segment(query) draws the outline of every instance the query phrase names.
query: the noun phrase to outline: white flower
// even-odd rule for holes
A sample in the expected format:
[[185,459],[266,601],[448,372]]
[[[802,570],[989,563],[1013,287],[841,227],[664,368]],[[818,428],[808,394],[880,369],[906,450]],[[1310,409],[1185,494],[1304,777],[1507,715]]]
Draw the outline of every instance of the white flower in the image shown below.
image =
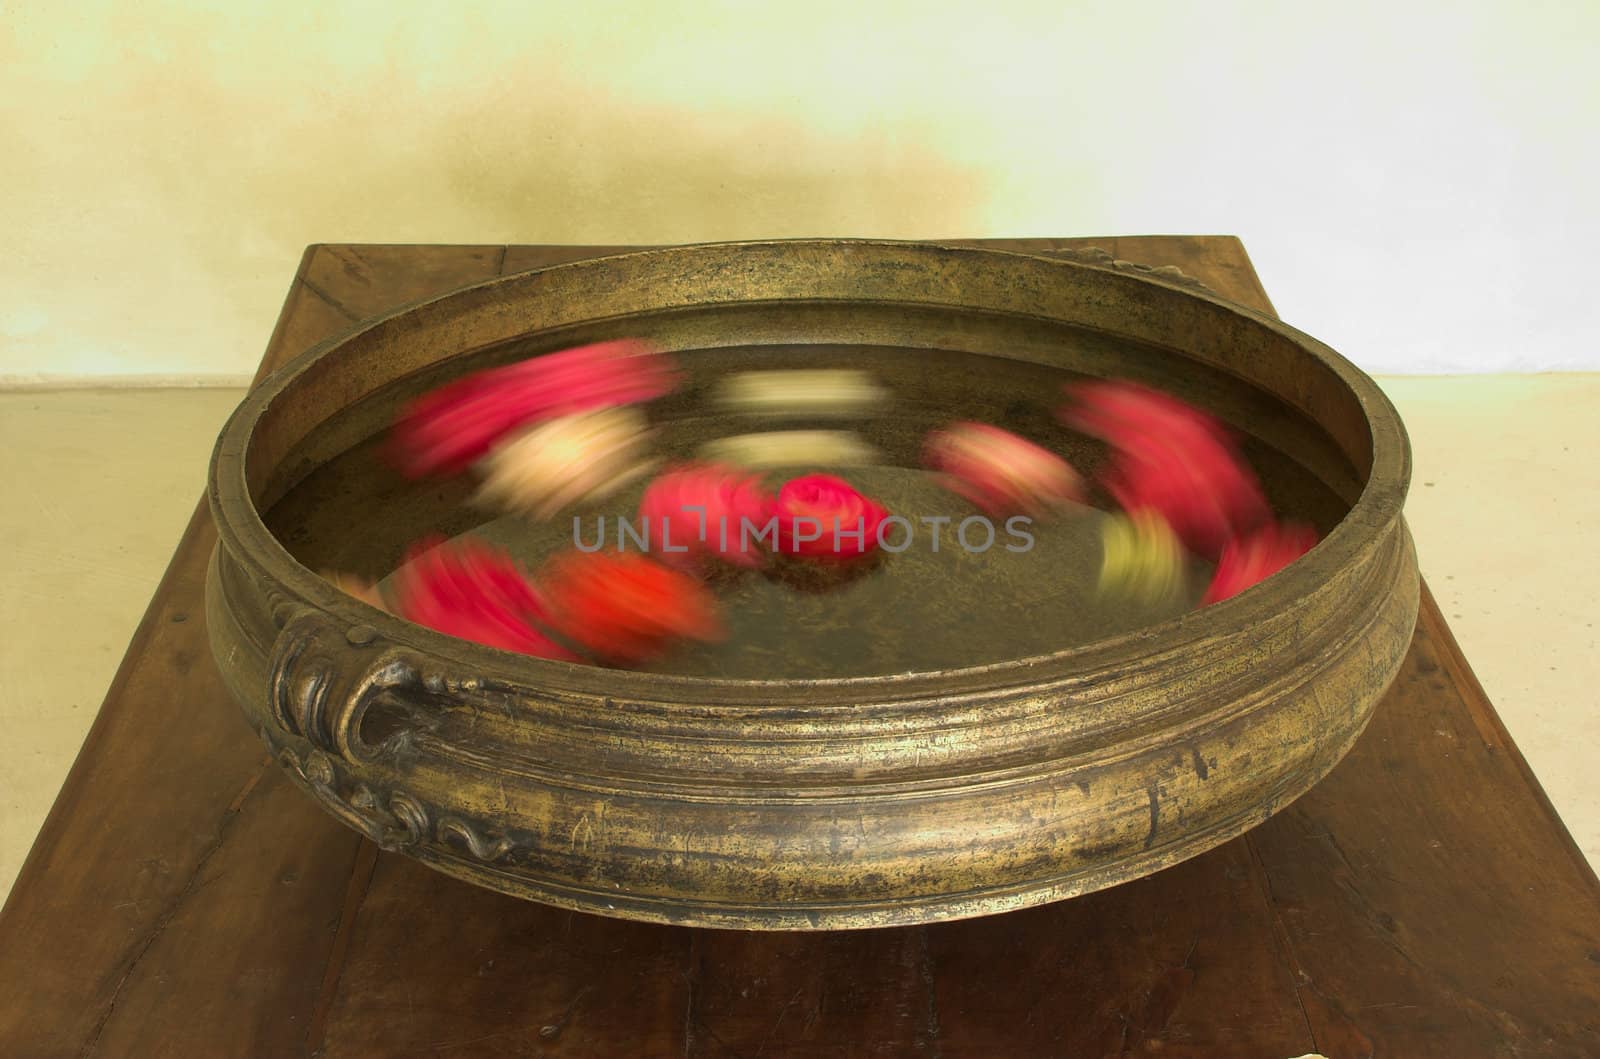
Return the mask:
[[483,481],[473,500],[481,504],[543,519],[572,504],[605,496],[652,470],[655,461],[646,458],[645,445],[651,433],[644,415],[633,407],[613,407],[544,421],[517,433],[494,448],[476,467]]

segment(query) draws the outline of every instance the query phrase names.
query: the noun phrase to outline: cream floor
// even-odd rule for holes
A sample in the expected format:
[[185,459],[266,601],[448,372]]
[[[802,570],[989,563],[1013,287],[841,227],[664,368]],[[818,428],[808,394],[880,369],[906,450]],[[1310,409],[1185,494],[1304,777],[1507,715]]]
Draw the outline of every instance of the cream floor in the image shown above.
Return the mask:
[[[1416,470],[1408,512],[1425,574],[1487,692],[1591,862],[1600,865],[1600,667],[1594,647],[1600,611],[1600,565],[1590,550],[1600,519],[1600,375],[1380,379],[1399,407],[1413,438]],[[243,391],[231,389],[184,390],[91,390],[0,393],[0,644],[0,722],[8,748],[0,757],[0,897],[8,891],[85,734],[202,488],[209,445]]]

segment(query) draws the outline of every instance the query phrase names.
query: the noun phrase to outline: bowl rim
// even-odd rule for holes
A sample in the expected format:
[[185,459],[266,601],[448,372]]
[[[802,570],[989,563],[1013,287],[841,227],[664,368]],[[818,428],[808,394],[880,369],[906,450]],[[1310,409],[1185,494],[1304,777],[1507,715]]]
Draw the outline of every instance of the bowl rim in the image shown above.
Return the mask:
[[[1046,254],[922,241],[871,239],[766,239],[696,243],[626,251],[497,276],[404,304],[317,343],[258,381],[227,420],[213,450],[208,473],[208,497],[222,547],[237,559],[247,556],[291,595],[318,608],[343,627],[367,626],[384,640],[473,671],[491,683],[549,694],[684,707],[736,704],[815,705],[817,692],[829,692],[833,701],[951,700],[998,690],[1025,692],[1120,665],[1169,657],[1199,640],[1259,625],[1283,611],[1283,593],[1300,600],[1377,546],[1401,512],[1411,476],[1410,443],[1394,406],[1367,374],[1327,345],[1274,317],[1207,290],[1173,285],[1150,273],[1118,270]],[[1197,299],[1279,335],[1325,365],[1358,402],[1371,442],[1371,469],[1352,508],[1309,553],[1266,580],[1226,600],[1157,623],[1050,652],[946,669],[817,678],[741,678],[652,673],[523,655],[456,638],[404,620],[351,597],[300,562],[266,526],[250,495],[245,459],[261,417],[308,369],[355,339],[400,317],[500,285],[558,272],[592,268],[623,259],[671,258],[734,250],[795,246],[911,249],[1001,264],[1008,260],[1093,275],[1101,282],[1160,288],[1174,296]]]

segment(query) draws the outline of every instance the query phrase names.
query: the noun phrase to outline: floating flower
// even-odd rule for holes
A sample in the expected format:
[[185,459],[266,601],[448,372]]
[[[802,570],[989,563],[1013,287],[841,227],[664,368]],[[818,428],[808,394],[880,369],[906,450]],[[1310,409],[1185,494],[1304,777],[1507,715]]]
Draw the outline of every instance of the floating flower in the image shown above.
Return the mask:
[[628,664],[645,662],[659,656],[676,639],[715,641],[724,635],[714,596],[697,580],[637,554],[571,552],[553,560],[542,578],[558,633],[604,660]]
[[989,515],[1000,517],[1015,515],[1041,516],[1084,500],[1083,480],[1063,458],[1032,442],[995,426],[974,422],[961,422],[930,435],[924,446],[924,463],[940,473],[945,485]]
[[1147,508],[1107,517],[1102,526],[1103,556],[1098,589],[1102,596],[1129,599],[1152,606],[1174,603],[1184,594],[1186,579],[1186,557],[1178,537],[1159,513]]
[[530,426],[497,445],[477,466],[484,479],[474,499],[479,504],[544,519],[574,502],[603,497],[650,471],[654,463],[646,457],[646,443],[650,435],[646,420],[638,409],[618,407],[559,417]]
[[655,552],[665,562],[693,562],[702,556],[713,555],[740,566],[756,566],[759,561],[753,536],[762,532],[772,513],[773,500],[759,477],[721,464],[688,464],[665,471],[648,486],[641,500],[639,514],[648,531],[657,534]]
[[779,551],[785,554],[814,559],[843,559],[860,557],[877,549],[879,527],[889,516],[887,509],[858,491],[845,480],[826,474],[810,474],[791,480],[781,487],[774,503]]
[[616,340],[578,347],[499,368],[479,372],[435,390],[409,404],[395,424],[391,448],[399,469],[412,476],[459,473],[480,459],[509,433],[538,420],[647,401],[672,391],[678,381],[669,359],[639,340]]
[[853,369],[804,369],[800,370],[769,370],[740,372],[723,378],[716,389],[716,400],[723,406],[737,412],[777,416],[858,416],[868,414],[887,399],[889,393],[868,373]]
[[1221,424],[1211,417],[1167,395],[1128,382],[1098,382],[1068,388],[1076,401],[1059,413],[1065,423],[1105,441],[1113,448],[1113,460],[1103,482],[1124,510],[1152,509],[1160,513],[1191,551],[1215,559],[1230,539],[1261,524],[1270,514],[1257,481]]
[[866,464],[876,462],[881,454],[851,430],[783,430],[768,431],[715,438],[700,447],[700,457],[708,462],[727,463],[752,468],[771,468],[802,465],[833,465]]
[[1202,606],[1225,600],[1266,579],[1309,551],[1317,542],[1316,532],[1307,525],[1268,523],[1250,534],[1232,539],[1224,549],[1209,587],[1201,602]]
[[428,541],[416,547],[394,577],[395,613],[404,619],[449,635],[500,649],[549,658],[571,658],[570,654],[550,640],[541,629],[547,618],[547,605],[517,562],[502,551],[470,538],[452,542]]
[[1268,511],[1254,484],[1236,473],[1232,465],[1208,453],[1173,454],[1161,460],[1125,459],[1106,476],[1104,483],[1117,502],[1127,511],[1150,509],[1162,514],[1187,546],[1198,555],[1214,559],[1232,538],[1258,524]]
[[1140,384],[1122,380],[1107,380],[1069,385],[1066,390],[1075,403],[1062,411],[1062,418],[1077,428],[1114,444],[1133,442],[1150,435],[1176,442],[1206,440],[1228,443],[1228,432],[1216,419],[1168,394]]

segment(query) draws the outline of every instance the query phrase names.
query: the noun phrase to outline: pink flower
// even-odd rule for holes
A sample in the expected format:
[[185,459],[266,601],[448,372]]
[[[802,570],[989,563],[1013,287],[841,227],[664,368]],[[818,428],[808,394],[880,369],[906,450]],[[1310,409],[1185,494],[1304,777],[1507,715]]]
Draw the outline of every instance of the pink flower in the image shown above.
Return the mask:
[[395,613],[402,618],[449,635],[505,650],[548,658],[571,658],[570,654],[546,637],[539,627],[547,621],[547,606],[520,566],[509,555],[479,541],[466,539],[454,542],[430,540],[414,547],[405,565],[394,576]]
[[1169,395],[1143,385],[1123,380],[1108,380],[1069,385],[1066,392],[1077,402],[1060,413],[1063,419],[1080,430],[1111,442],[1135,440],[1144,435],[1156,435],[1173,441],[1212,441],[1229,444],[1227,432],[1215,419]]
[[638,555],[570,552],[552,561],[543,578],[560,633],[604,660],[627,664],[646,662],[661,655],[675,639],[717,640],[725,635],[714,596],[697,580]]
[[408,405],[395,424],[391,448],[396,465],[409,476],[458,473],[482,457],[507,434],[534,421],[568,414],[636,403],[658,397],[674,389],[677,379],[669,359],[639,340],[615,340],[570,349],[474,374],[430,392]]
[[815,559],[842,559],[859,557],[877,549],[879,527],[890,515],[885,508],[862,494],[842,479],[826,474],[811,474],[790,480],[780,489],[774,505],[778,534],[778,550],[786,554]]
[[1317,542],[1316,532],[1307,525],[1268,523],[1249,534],[1231,539],[1223,551],[1210,585],[1200,605],[1209,605],[1232,597],[1273,575],[1310,550]]
[[1147,507],[1161,514],[1190,550],[1210,558],[1217,557],[1230,539],[1261,524],[1271,515],[1257,481],[1220,422],[1167,395],[1128,382],[1096,382],[1068,388],[1076,402],[1059,412],[1063,422],[1107,442],[1113,448],[1113,460],[1102,481],[1119,504],[1130,513]]
[[655,553],[664,562],[690,563],[709,554],[740,566],[756,566],[760,560],[752,545],[772,513],[773,500],[759,477],[721,464],[688,464],[666,470],[647,487],[638,510],[644,525],[656,536]]
[[989,515],[1001,517],[1019,514],[1036,516],[1083,500],[1083,484],[1079,475],[1063,458],[1034,443],[992,425],[974,422],[961,422],[929,435],[924,447],[924,461],[930,468],[941,472],[945,485]]

